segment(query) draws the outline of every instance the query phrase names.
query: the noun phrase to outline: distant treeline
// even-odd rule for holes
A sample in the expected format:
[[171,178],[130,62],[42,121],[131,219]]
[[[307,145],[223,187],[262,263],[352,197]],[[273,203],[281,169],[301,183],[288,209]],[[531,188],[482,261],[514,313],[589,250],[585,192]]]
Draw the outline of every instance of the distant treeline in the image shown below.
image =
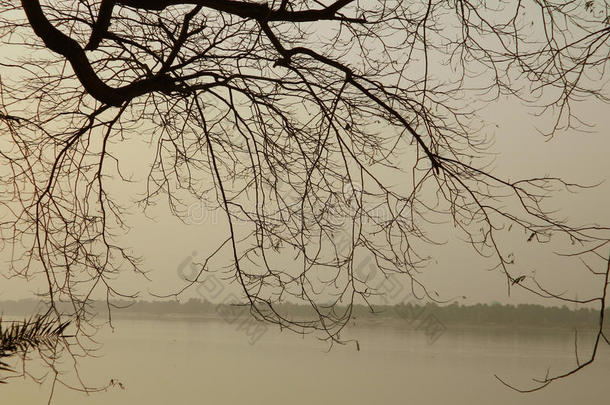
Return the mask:
[[[448,325],[488,325],[510,327],[543,327],[592,328],[597,326],[599,321],[599,311],[590,308],[572,309],[565,307],[548,307],[530,304],[506,305],[497,303],[491,304],[461,305],[457,303],[441,305],[433,303],[422,304],[416,301],[395,305],[382,305],[374,307],[374,313],[369,307],[362,305],[354,305],[351,318],[357,322],[387,322],[392,320],[409,324],[433,321]],[[171,301],[138,301],[131,303],[127,301],[113,301],[113,317],[148,318],[217,318],[227,316],[238,316],[250,310],[248,306],[237,306],[229,304],[217,304],[197,299],[191,299],[185,302]],[[0,314],[11,316],[29,316],[42,311],[45,307],[38,301],[31,299],[13,301],[0,301]],[[313,315],[311,307],[283,302],[278,308],[286,316],[295,319],[309,318]],[[87,310],[101,315],[107,313],[107,304],[103,302],[94,302]],[[334,311],[340,315],[346,309],[338,306]],[[66,303],[65,312],[72,312]],[[607,307],[606,313],[610,315]]]

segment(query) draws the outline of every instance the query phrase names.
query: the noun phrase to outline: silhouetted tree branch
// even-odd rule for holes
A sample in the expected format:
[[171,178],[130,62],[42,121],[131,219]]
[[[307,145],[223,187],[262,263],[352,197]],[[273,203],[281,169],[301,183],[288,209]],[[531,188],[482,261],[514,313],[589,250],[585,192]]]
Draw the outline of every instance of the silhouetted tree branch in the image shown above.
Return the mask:
[[503,384],[514,390],[522,393],[533,392],[540,390],[544,388],[553,382],[570,376],[574,374],[593,363],[598,354],[598,350],[600,343],[610,344],[605,327],[605,315],[607,295],[610,272],[610,258],[609,256],[607,268],[604,274],[604,287],[601,296],[594,300],[599,301],[599,322],[592,349],[590,354],[586,361],[581,362],[578,355],[577,346],[577,334],[575,337],[575,353],[576,367],[564,372],[553,375],[547,375],[542,378],[536,378],[532,380],[537,384],[535,387],[526,389],[515,386],[508,383],[503,379],[496,375],[495,377]]
[[[384,277],[402,276],[415,295],[439,300],[420,279],[429,259],[426,247],[437,243],[429,230],[438,221],[451,224],[457,235],[504,274],[508,292],[515,287],[558,302],[604,303],[608,274],[597,269],[606,264],[610,229],[604,224],[580,225],[561,219],[548,209],[547,200],[560,190],[576,191],[585,187],[551,176],[508,179],[491,170],[491,133],[477,112],[487,104],[506,96],[535,108],[536,113],[553,122],[546,135],[589,127],[574,113],[573,104],[584,99],[607,103],[608,15],[607,3],[468,1],[317,1],[289,0],[262,2],[224,0],[178,1],[0,1],[0,37],[4,46],[18,47],[21,57],[3,57],[2,96],[2,168],[0,204],[8,215],[0,225],[1,237],[11,248],[11,277],[44,277],[51,311],[64,302],[71,303],[79,337],[91,337],[84,327],[94,314],[88,304],[94,291],[104,290],[109,302],[113,297],[135,298],[114,280],[126,268],[147,277],[138,257],[117,241],[127,230],[127,211],[109,185],[131,181],[121,170],[121,142],[150,133],[155,150],[143,197],[138,201],[144,211],[164,197],[172,214],[187,222],[193,203],[223,212],[226,232],[199,262],[199,267],[175,296],[204,281],[207,273],[226,268],[227,280],[238,285],[254,317],[303,333],[317,332],[334,342],[352,315],[353,302],[372,304],[371,297],[382,293],[357,267],[366,256]],[[553,292],[514,261],[511,247],[499,242],[513,227],[522,231],[530,243],[542,243],[560,234],[577,247],[591,278],[604,285],[604,295],[575,300]],[[310,305],[313,316],[307,319],[291,318],[277,304],[285,299]],[[294,258],[289,269],[280,258]]]

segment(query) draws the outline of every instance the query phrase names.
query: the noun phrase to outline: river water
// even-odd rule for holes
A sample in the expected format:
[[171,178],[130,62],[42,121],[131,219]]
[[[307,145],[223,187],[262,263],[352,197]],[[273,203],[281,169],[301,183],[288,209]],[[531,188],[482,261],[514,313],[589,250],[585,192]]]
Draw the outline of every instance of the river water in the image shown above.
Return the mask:
[[[394,327],[353,327],[348,335],[359,340],[360,351],[354,343],[343,346],[336,345],[329,352],[327,344],[316,339],[270,329],[255,342],[235,325],[219,321],[201,321],[115,320],[115,331],[105,330],[98,335],[103,343],[99,358],[79,360],[82,379],[91,385],[105,386],[111,379],[118,383],[104,391],[87,395],[56,385],[52,403],[65,405],[118,404],[178,405],[183,404],[435,404],[579,404],[610,403],[610,350],[602,346],[597,362],[571,378],[555,383],[539,392],[520,395],[496,381],[495,374],[523,388],[531,387],[531,378],[543,377],[549,367],[551,375],[575,364],[573,334],[568,331],[541,330],[535,331],[518,331],[450,328],[433,343],[422,332]],[[14,379],[0,387],[0,404],[47,404],[50,383],[39,385],[30,380]],[[581,360],[587,356],[591,336],[578,336]],[[68,360],[64,360],[66,369],[70,369]]]

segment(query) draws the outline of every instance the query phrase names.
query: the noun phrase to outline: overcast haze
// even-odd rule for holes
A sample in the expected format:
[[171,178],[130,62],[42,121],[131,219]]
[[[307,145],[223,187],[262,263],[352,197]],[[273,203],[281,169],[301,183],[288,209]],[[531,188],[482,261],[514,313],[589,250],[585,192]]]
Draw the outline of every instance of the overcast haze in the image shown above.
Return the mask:
[[[580,2],[426,1],[276,0],[270,1],[44,1],[0,2],[0,221],[0,301],[38,298],[48,314],[12,334],[4,325],[11,319],[34,315],[29,302],[0,304],[0,384],[8,373],[25,376],[0,385],[0,402],[82,404],[338,404],[588,404],[608,398],[609,342],[603,316],[610,269],[610,116],[608,88],[610,6],[607,0]],[[107,311],[117,300],[141,300],[130,309]],[[538,390],[542,391],[522,396],[510,387]]]
[[[574,224],[610,224],[610,182],[608,176],[610,172],[609,144],[607,130],[610,126],[610,115],[605,104],[593,101],[580,103],[578,112],[592,127],[585,132],[567,131],[550,138],[543,137],[537,130],[547,127],[550,122],[538,120],[531,115],[534,110],[518,105],[514,101],[504,100],[493,103],[483,114],[483,118],[493,123],[488,130],[493,133],[495,142],[490,152],[498,153],[494,158],[494,173],[513,179],[549,175],[561,177],[569,182],[585,185],[599,184],[593,189],[580,190],[576,195],[564,192],[547,201],[550,208],[558,210],[557,217],[565,217]],[[137,255],[143,257],[151,282],[130,274],[125,274],[121,286],[124,292],[141,291],[140,299],[155,299],[148,292],[163,295],[177,291],[183,284],[176,269],[195,252],[194,262],[211,252],[226,231],[223,212],[207,212],[203,206],[193,203],[191,223],[185,224],[170,215],[165,199],[159,198],[157,207],[149,208],[147,217],[132,203],[144,193],[144,178],[148,172],[152,150],[145,148],[147,135],[112,145],[122,160],[123,172],[133,176],[134,184],[126,184],[116,179],[110,185],[117,198],[130,208],[127,222],[132,229],[120,238]],[[448,224],[439,228],[441,240],[448,241],[447,245],[431,248],[429,254],[435,258],[426,269],[423,280],[445,300],[460,296],[460,302],[467,303],[485,302],[520,303],[525,302],[551,304],[514,288],[511,297],[507,296],[506,284],[501,273],[487,271],[489,263],[482,259],[469,247],[457,239],[455,230]],[[526,243],[528,235],[516,231],[511,242],[516,252],[516,264],[527,263],[526,271],[536,269],[541,277],[546,277],[558,286],[571,285],[574,289],[569,295],[582,297],[586,294],[597,294],[600,286],[584,274],[572,272],[578,261],[556,256],[552,251],[571,248],[565,240],[541,249],[539,244]],[[18,282],[2,283],[0,294],[5,299],[30,297],[34,287]],[[196,292],[186,293],[184,298],[199,297]],[[4,260],[10,260],[6,248],[2,254]]]

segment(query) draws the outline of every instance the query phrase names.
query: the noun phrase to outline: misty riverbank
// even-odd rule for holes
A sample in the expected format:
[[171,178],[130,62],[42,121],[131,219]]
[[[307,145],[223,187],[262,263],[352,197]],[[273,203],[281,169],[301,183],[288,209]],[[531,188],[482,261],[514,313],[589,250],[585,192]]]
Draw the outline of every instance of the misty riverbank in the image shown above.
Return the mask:
[[[350,325],[398,327],[445,329],[449,327],[474,329],[491,327],[512,329],[529,328],[593,329],[599,326],[599,311],[590,308],[572,309],[565,307],[547,307],[529,304],[513,305],[492,304],[460,305],[456,303],[445,305],[430,303],[408,302],[398,305],[380,305],[374,307],[374,312],[364,305],[354,305],[350,321]],[[196,299],[191,299],[185,302],[171,301],[138,301],[131,303],[127,301],[113,301],[112,318],[126,319],[191,320],[195,321],[218,320],[247,317],[250,307],[230,303],[218,304]],[[11,317],[25,317],[44,311],[46,307],[39,301],[31,299],[0,301],[0,314]],[[295,319],[312,319],[313,314],[310,307],[285,303],[278,306],[283,315]],[[107,317],[107,306],[105,302],[94,302],[88,309],[92,313],[97,313],[101,317]],[[70,307],[66,305],[59,312],[69,312]],[[345,308],[338,307],[338,312]]]

